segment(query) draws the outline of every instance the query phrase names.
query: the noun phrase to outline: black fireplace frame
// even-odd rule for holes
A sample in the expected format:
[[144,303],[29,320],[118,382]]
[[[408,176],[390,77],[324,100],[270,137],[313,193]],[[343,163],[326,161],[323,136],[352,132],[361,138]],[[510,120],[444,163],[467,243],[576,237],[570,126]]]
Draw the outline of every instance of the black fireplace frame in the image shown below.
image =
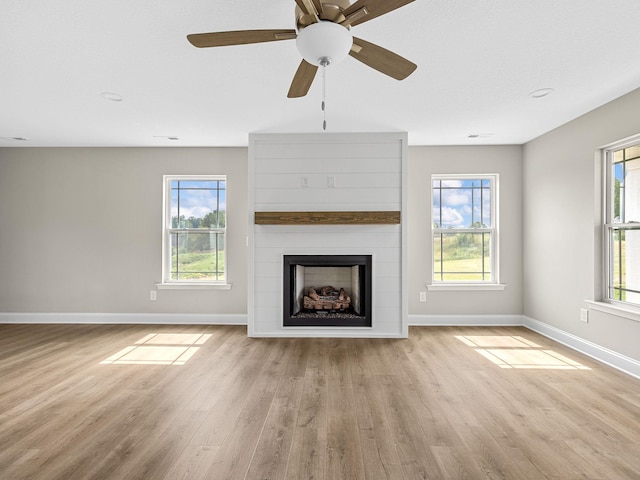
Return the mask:
[[[373,262],[372,255],[283,255],[283,327],[372,327],[372,268]],[[350,267],[357,266],[361,269],[359,276],[362,313],[356,317],[349,316],[330,318],[316,318],[298,317],[293,314],[295,298],[292,294],[295,280],[294,268],[299,265],[303,266]]]

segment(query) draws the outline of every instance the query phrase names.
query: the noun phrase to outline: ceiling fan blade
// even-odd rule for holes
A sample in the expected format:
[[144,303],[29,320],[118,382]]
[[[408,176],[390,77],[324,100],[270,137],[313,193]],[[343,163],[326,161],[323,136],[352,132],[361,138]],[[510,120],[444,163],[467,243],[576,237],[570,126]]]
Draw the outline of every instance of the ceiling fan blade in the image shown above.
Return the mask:
[[374,44],[365,41],[359,38],[353,37],[353,46],[349,54],[356,59],[374,69],[389,76],[398,80],[402,80],[409,76],[418,66],[414,63],[392,52]]
[[302,0],[295,0],[296,3],[302,12],[307,15],[311,14],[306,3]]
[[287,96],[289,98],[298,98],[306,95],[315,77],[318,67],[309,63],[304,60],[302,60],[295,74]]
[[[322,8],[318,9],[316,4],[320,2],[309,0],[294,0],[300,9],[300,11],[305,15],[309,15],[312,19],[313,23],[319,22],[319,14],[322,10]],[[320,7],[322,6],[320,3]]]
[[373,19],[413,2],[415,0],[358,0],[343,11],[345,18],[363,8],[366,8],[368,14],[363,17],[353,21],[350,25],[355,26]]
[[276,41],[282,40],[295,39],[297,35],[295,30],[291,29],[280,29],[278,30],[273,29],[269,30],[249,30],[203,33],[187,35],[188,41],[197,48],[226,46],[248,44]]

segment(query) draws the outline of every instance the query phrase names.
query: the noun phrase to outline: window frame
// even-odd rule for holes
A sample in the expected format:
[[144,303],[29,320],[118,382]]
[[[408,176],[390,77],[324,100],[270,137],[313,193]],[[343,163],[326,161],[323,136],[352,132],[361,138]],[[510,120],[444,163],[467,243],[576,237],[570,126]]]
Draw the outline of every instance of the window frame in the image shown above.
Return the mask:
[[[229,186],[227,175],[218,175],[206,174],[204,175],[163,175],[163,205],[162,228],[162,282],[155,285],[160,289],[230,289],[231,285],[228,281],[227,243],[228,235],[228,210],[227,206]],[[222,252],[224,268],[224,280],[212,280],[182,279],[176,280],[171,278],[171,235],[180,232],[188,232],[195,229],[177,228],[172,227],[171,208],[171,184],[175,181],[225,181],[225,220],[224,227],[220,227],[204,229],[196,229],[207,231],[211,233],[222,233],[224,238],[224,248]]]
[[[481,174],[430,174],[430,235],[431,249],[430,282],[427,286],[428,290],[504,290],[505,285],[500,284],[499,247],[499,173],[483,173]],[[490,194],[491,206],[490,217],[492,221],[491,227],[475,228],[443,228],[435,227],[433,211],[434,205],[434,183],[437,179],[441,181],[452,180],[490,180]],[[465,280],[461,281],[449,280],[440,280],[435,277],[442,274],[436,274],[435,267],[436,263],[436,245],[434,238],[437,233],[445,234],[486,233],[490,235],[489,263],[490,267],[490,278],[486,280]]]
[[603,172],[602,177],[604,182],[602,207],[603,223],[602,235],[603,255],[603,269],[602,296],[603,302],[609,304],[617,309],[629,310],[632,314],[640,314],[640,304],[614,298],[616,288],[614,280],[615,270],[614,252],[615,244],[613,237],[615,232],[640,231],[640,223],[631,222],[627,223],[615,222],[615,176],[613,167],[615,152],[634,147],[640,147],[640,134],[610,145],[602,149],[602,158]]

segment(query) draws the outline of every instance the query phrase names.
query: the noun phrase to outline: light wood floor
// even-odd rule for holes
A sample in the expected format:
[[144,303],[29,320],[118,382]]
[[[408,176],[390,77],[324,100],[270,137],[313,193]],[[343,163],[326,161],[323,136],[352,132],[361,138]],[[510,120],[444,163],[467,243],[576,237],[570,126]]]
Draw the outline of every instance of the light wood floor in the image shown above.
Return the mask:
[[319,339],[248,339],[244,327],[206,326],[50,326],[0,325],[0,479],[148,479],[296,479],[538,479],[640,479],[640,382],[522,328],[411,328],[409,340]]

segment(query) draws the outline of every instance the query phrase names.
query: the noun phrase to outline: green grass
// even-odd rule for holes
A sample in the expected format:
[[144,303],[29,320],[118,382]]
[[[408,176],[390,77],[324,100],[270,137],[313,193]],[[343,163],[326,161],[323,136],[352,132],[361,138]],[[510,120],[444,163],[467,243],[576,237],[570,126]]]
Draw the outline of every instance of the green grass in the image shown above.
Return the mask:
[[[444,281],[486,281],[490,279],[490,267],[488,257],[485,261],[485,279],[482,278],[482,260],[480,256],[473,258],[469,258],[449,260],[444,260],[443,265]],[[434,277],[436,281],[440,281],[440,263],[436,261],[434,271]],[[459,274],[452,274],[447,272],[464,272]]]
[[[172,279],[189,280],[225,280],[224,252],[219,251],[216,259],[215,251],[204,252],[180,253],[178,266],[179,278],[176,278],[175,270],[176,262],[176,255],[172,256]],[[216,276],[216,262],[218,267],[218,273]]]
[[[490,262],[489,243],[486,234],[462,234],[451,233],[442,236],[434,234],[434,281],[456,282],[478,282],[490,280]],[[482,274],[483,248],[484,252],[485,272],[484,279]],[[483,235],[486,240],[484,246],[482,242]],[[441,266],[444,276],[440,278]],[[444,261],[440,264],[441,253]]]
[[[613,278],[613,299],[624,301],[626,301],[626,291],[622,291],[614,287],[620,287],[624,288],[626,285],[626,241],[624,240],[620,241],[617,237],[614,241]],[[622,277],[622,284],[619,283],[620,273]]]

